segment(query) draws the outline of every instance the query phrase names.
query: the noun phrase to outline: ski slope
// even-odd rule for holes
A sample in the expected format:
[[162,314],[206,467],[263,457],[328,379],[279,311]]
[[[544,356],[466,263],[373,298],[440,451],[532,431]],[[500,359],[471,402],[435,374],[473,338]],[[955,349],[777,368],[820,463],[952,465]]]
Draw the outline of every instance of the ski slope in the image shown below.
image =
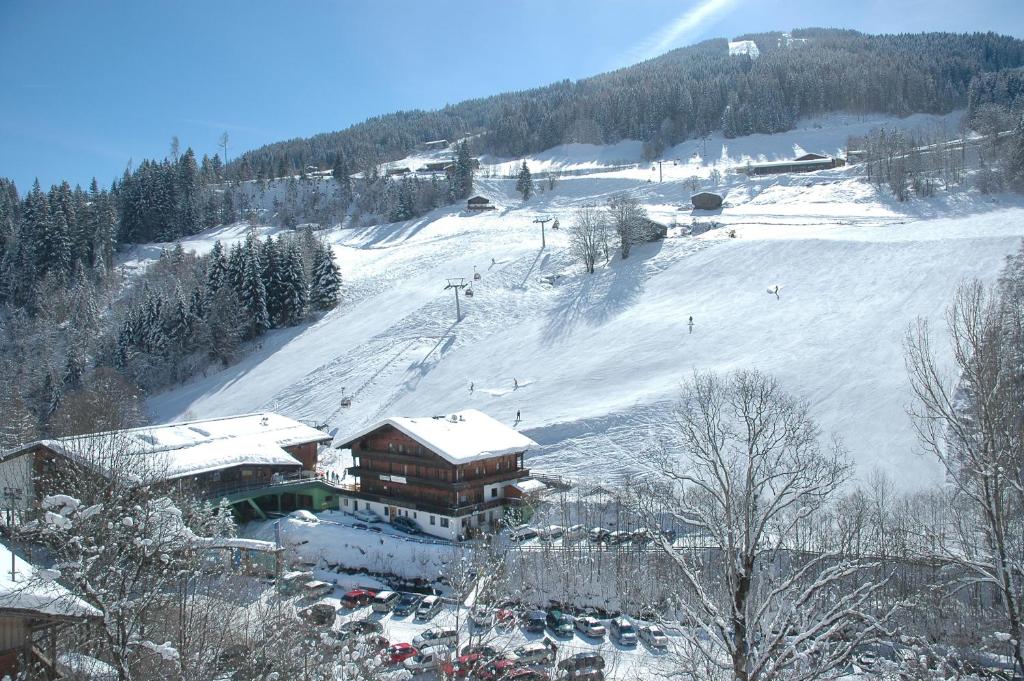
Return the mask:
[[[268,410],[325,423],[341,437],[388,415],[435,415],[473,407],[513,425],[542,445],[526,457],[533,471],[610,481],[634,469],[643,453],[644,421],[671,407],[682,382],[695,370],[727,371],[751,366],[775,375],[787,389],[808,399],[823,431],[841,437],[862,474],[879,467],[904,487],[915,487],[939,480],[938,466],[920,453],[906,410],[911,398],[903,362],[903,334],[917,315],[929,318],[937,330],[956,283],[963,278],[993,279],[1024,233],[1024,204],[1009,196],[983,197],[967,193],[898,205],[843,170],[759,178],[725,177],[726,206],[713,214],[683,208],[691,193],[686,177],[707,176],[715,165],[687,152],[687,147],[659,184],[647,164],[626,170],[598,153],[586,173],[560,178],[555,187],[523,204],[494,159],[477,182],[476,192],[492,198],[500,210],[472,215],[453,206],[409,222],[327,232],[345,279],[345,299],[337,309],[307,325],[272,332],[240,363],[148,400],[156,421]],[[665,241],[637,246],[627,261],[616,257],[589,276],[571,259],[566,231],[548,232],[542,249],[537,216],[555,216],[567,227],[574,206],[601,203],[623,190],[637,197],[657,221],[687,225],[693,219],[715,219],[726,226],[692,238],[674,226]],[[766,138],[733,140],[710,142],[720,171],[764,147],[768,159],[801,150],[833,152],[844,144],[850,126],[833,121]],[[475,266],[474,297],[461,300],[463,319],[456,324],[454,292],[444,289],[448,277],[472,279]],[[559,167],[587,162],[575,147]],[[552,165],[561,150],[527,162]],[[342,394],[352,397],[352,407],[341,407]],[[779,284],[779,299],[766,290]]]

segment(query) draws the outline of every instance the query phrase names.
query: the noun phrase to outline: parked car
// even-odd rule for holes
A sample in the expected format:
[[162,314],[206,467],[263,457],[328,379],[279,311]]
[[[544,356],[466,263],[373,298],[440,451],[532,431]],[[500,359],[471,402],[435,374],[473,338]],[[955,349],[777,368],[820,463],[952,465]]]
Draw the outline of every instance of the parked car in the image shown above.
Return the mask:
[[351,620],[343,623],[339,628],[339,632],[347,637],[353,637],[364,636],[370,634],[379,634],[383,632],[383,627],[378,621],[363,619]]
[[358,523],[353,523],[352,528],[358,530],[362,530],[364,531],[368,529],[368,526],[365,524],[360,522]]
[[488,658],[478,653],[462,654],[457,660],[444,663],[441,668],[445,678],[465,678],[474,675],[486,665],[492,658]]
[[382,653],[382,659],[385,664],[399,664],[405,660],[420,653],[411,643],[398,643],[392,645]]
[[591,616],[582,616],[575,619],[575,628],[588,637],[595,638],[604,638],[607,632],[603,624],[598,620]]
[[538,530],[538,535],[541,541],[552,541],[561,538],[564,534],[564,527],[556,525],[551,525]]
[[631,537],[631,533],[627,531],[620,531],[622,530],[609,533],[606,541],[610,544],[620,544],[628,542]]
[[376,612],[391,612],[401,597],[398,593],[391,591],[381,591],[373,598],[372,605],[372,610]]
[[609,534],[609,531],[603,528],[597,527],[591,529],[588,534],[588,538],[591,543],[601,543],[606,542]]
[[611,620],[610,625],[610,631],[613,639],[623,646],[635,646],[637,643],[637,636],[636,629],[628,619],[623,616],[620,616]]
[[511,659],[499,659],[487,665],[482,669],[477,671],[476,676],[481,681],[495,681],[499,679],[503,681],[507,675],[518,668],[518,663]]
[[488,660],[490,660],[498,657],[499,653],[495,648],[489,645],[477,644],[468,644],[459,651],[461,656],[472,655],[479,655]]
[[391,519],[392,526],[399,530],[411,535],[419,535],[423,534],[423,531],[415,520],[404,516],[397,516]]
[[319,602],[304,608],[298,612],[299,616],[305,621],[318,626],[329,626],[333,625],[337,614],[334,606],[331,603]]
[[353,515],[356,519],[368,523],[378,523],[383,522],[382,518],[374,512],[368,509],[361,509],[354,512]]
[[376,525],[370,525],[367,527],[368,531],[376,533],[382,533],[382,529],[380,526]]
[[544,631],[546,624],[546,612],[539,610],[535,610],[527,613],[524,619],[524,626],[527,632],[540,632]]
[[423,599],[421,595],[410,593],[402,593],[399,599],[393,609],[393,616],[399,616],[403,617],[413,613],[417,608]]
[[558,663],[558,670],[569,672],[574,679],[578,673],[587,670],[603,670],[605,666],[605,661],[602,655],[595,651],[586,651],[571,656]]
[[645,544],[651,542],[654,537],[654,533],[647,528],[640,528],[632,533],[631,539],[634,543],[641,544]]
[[456,630],[452,628],[433,628],[425,631],[418,635],[413,639],[412,644],[418,648],[422,648],[426,646],[453,645],[457,643],[458,636]]
[[521,525],[511,529],[509,536],[512,541],[520,542],[539,537],[538,536],[538,532],[526,525]]
[[573,637],[574,625],[572,617],[556,609],[548,612],[545,619],[546,627],[554,634],[559,637]]
[[439,613],[443,604],[439,596],[431,595],[424,598],[417,607],[415,619],[421,622],[429,621]]
[[432,670],[440,667],[450,656],[450,650],[443,646],[424,648],[416,655],[408,658],[403,661],[403,665],[407,670],[417,672]]
[[479,627],[490,627],[493,622],[493,612],[491,608],[484,604],[475,604],[470,615],[472,622]]
[[352,609],[370,604],[373,600],[376,594],[370,590],[362,589],[353,589],[345,594],[340,600],[342,606],[346,608]]
[[317,598],[328,595],[333,591],[335,586],[333,583],[317,580],[313,580],[304,583],[302,587],[303,595],[310,598]]
[[581,539],[587,536],[587,530],[585,526],[577,524],[566,529],[563,538],[563,542],[569,542]]
[[514,669],[501,678],[501,681],[549,681],[549,675],[541,671],[527,668]]
[[554,653],[548,645],[539,641],[523,644],[515,650],[509,658],[520,664],[549,664],[553,661]]
[[668,645],[668,638],[660,628],[654,625],[647,625],[639,628],[639,637],[652,648],[659,649],[666,649]]

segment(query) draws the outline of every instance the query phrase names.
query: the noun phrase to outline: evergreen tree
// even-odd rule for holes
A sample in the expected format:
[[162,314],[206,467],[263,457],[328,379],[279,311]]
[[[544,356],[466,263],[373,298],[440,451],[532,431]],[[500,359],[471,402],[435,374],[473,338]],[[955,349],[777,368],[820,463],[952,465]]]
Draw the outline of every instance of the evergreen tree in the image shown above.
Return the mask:
[[281,281],[281,274],[280,255],[278,245],[271,236],[268,236],[261,249],[262,253],[261,262],[261,277],[266,293],[266,306],[269,320],[272,327],[286,326],[285,297],[284,288]]
[[287,326],[296,324],[305,316],[307,301],[307,284],[302,263],[302,257],[298,247],[292,240],[285,245],[279,240],[279,250],[283,247],[283,252],[279,252],[278,285],[280,289],[281,319],[283,325]]
[[473,180],[475,165],[467,141],[463,140],[457,145],[451,184],[453,201],[468,198],[473,192]]
[[533,193],[533,183],[530,171],[524,159],[517,179],[516,186],[516,191],[522,195],[524,202],[528,200]]
[[311,281],[310,302],[313,308],[320,310],[329,310],[337,305],[340,293],[341,279],[340,271],[334,261],[331,249],[322,243],[318,251]]
[[338,184],[343,202],[347,204],[352,199],[352,193],[351,172],[344,154],[340,152],[336,155],[332,170],[333,180]]
[[238,297],[244,312],[245,322],[245,337],[250,338],[257,337],[265,332],[271,325],[267,307],[267,294],[262,277],[262,268],[259,251],[258,240],[251,236],[245,245],[241,285]]

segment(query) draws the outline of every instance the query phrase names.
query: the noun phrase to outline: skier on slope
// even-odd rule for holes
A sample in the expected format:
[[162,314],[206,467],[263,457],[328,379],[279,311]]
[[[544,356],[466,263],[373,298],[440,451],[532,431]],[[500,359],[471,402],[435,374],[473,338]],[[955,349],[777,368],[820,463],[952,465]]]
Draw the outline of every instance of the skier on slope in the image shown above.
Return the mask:
[[514,378],[514,389],[518,389],[519,385],[517,380],[518,379]]
[[693,325],[694,327],[693,317],[691,314],[688,321],[689,331],[692,335]]
[[469,392],[472,393],[474,392],[474,383],[471,381],[469,388]]
[[516,421],[517,423],[521,421],[521,410],[519,410],[517,409],[516,417]]

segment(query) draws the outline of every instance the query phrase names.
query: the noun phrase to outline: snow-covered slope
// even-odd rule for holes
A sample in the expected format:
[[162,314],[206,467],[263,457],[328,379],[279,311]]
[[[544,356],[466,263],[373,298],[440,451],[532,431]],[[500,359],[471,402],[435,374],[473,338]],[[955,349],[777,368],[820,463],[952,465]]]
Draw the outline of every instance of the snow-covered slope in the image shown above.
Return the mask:
[[[267,334],[260,348],[238,364],[149,401],[158,420],[269,410],[328,423],[341,437],[388,415],[436,415],[474,407],[510,425],[521,411],[519,430],[542,445],[527,456],[533,470],[610,479],[629,469],[643,438],[643,419],[667,408],[692,370],[756,367],[776,375],[787,388],[809,399],[823,429],[840,435],[863,472],[877,466],[910,487],[938,479],[937,466],[919,453],[905,408],[910,402],[901,343],[908,324],[920,314],[939,326],[955,285],[963,277],[993,278],[1024,232],[1024,203],[967,195],[896,205],[844,171],[760,178],[726,177],[726,206],[718,215],[681,209],[692,192],[684,178],[709,175],[711,167],[691,155],[702,144],[690,142],[674,167],[664,163],[665,183],[647,166],[603,172],[599,170],[565,178],[523,206],[510,179],[479,177],[476,190],[496,201],[499,211],[472,215],[453,207],[404,223],[328,233],[346,281],[345,303],[315,323]],[[636,247],[627,261],[616,258],[589,277],[571,259],[564,230],[548,233],[542,250],[536,216],[552,215],[568,226],[575,205],[599,204],[620,190],[630,192],[646,205],[653,218],[669,223],[714,219],[737,231],[733,240],[724,227],[693,238],[674,226],[665,241]],[[801,150],[835,152],[853,125],[834,122],[781,135],[708,143],[716,159],[756,154],[771,158]],[[464,319],[456,324],[454,292],[444,289],[448,277],[473,278],[474,266],[481,275],[471,299],[461,301]],[[350,408],[341,406],[342,394],[354,397]],[[780,285],[779,299],[766,290]]]

